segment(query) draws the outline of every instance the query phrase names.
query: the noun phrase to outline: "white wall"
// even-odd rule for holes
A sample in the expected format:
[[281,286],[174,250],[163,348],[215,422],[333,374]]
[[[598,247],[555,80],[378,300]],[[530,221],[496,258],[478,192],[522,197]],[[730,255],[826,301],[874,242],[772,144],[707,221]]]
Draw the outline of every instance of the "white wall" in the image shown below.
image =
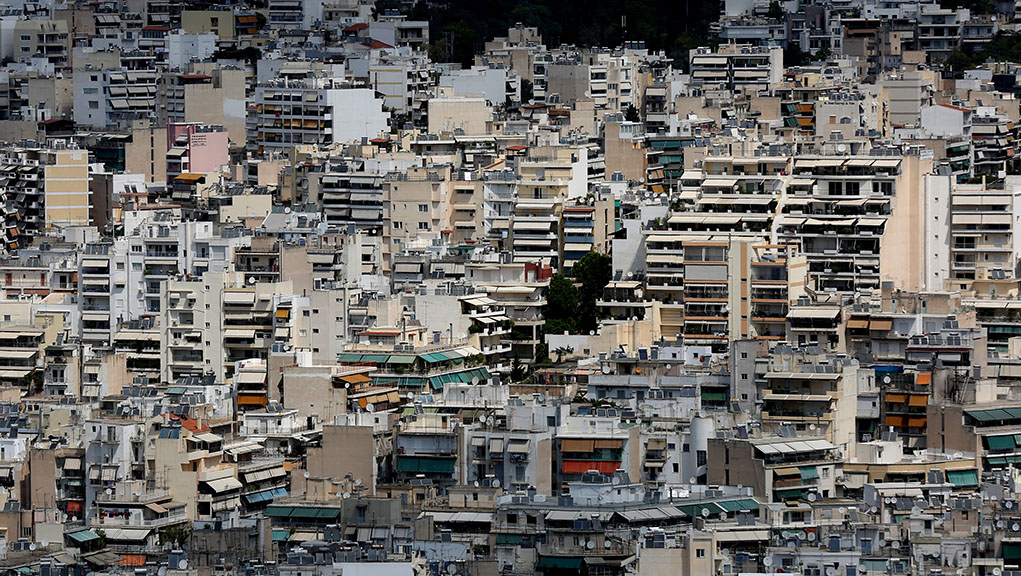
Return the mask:
[[333,143],[359,141],[362,137],[375,138],[389,131],[388,120],[390,115],[382,110],[383,100],[375,98],[373,90],[365,88],[361,89],[331,89],[326,92],[326,103],[333,108]]

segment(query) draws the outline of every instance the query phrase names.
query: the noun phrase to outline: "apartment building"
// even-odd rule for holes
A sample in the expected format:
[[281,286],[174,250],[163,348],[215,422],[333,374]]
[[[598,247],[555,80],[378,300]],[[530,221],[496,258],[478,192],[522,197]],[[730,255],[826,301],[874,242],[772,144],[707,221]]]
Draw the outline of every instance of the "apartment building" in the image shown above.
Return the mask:
[[715,52],[708,48],[698,48],[690,50],[689,59],[692,85],[700,88],[705,91],[720,89],[754,94],[780,84],[784,70],[782,50],[778,47],[760,47],[743,44],[731,44],[718,48]]
[[7,148],[0,152],[0,191],[5,193],[7,202],[5,210],[6,240],[9,249],[27,245],[33,237],[45,230],[61,227],[89,225],[90,221],[91,200],[90,195],[87,150],[67,147],[63,142],[56,142],[54,148]]
[[[753,488],[754,494],[769,502],[810,501],[830,497],[836,492],[835,479],[839,474],[842,462],[837,453],[837,447],[829,441],[817,436],[808,435],[795,439],[768,437],[757,440],[737,439],[709,439],[708,478],[710,483],[728,485],[739,483]],[[740,479],[727,480],[735,471],[740,471]]]
[[730,338],[786,339],[788,306],[804,293],[807,274],[807,258],[793,245],[774,245],[752,238],[718,237],[681,233],[665,233],[653,230],[645,236],[645,276],[647,297],[654,301],[653,312],[657,316],[660,335],[665,338],[683,338],[687,344],[710,346],[715,351],[724,351]]
[[274,82],[257,85],[248,112],[248,150],[260,155],[273,151],[285,151],[296,146],[312,144],[330,144],[360,141],[364,135],[377,136],[388,131],[389,115],[383,111],[383,100],[377,98],[371,89],[346,87],[344,83],[328,78],[310,78]]
[[449,165],[418,168],[412,168],[402,173],[393,172],[387,175],[383,183],[383,206],[384,266],[389,266],[393,255],[408,249],[421,249],[442,241],[452,231],[448,228],[450,220],[450,198],[453,194],[452,169]]
[[[9,32],[11,40],[10,44],[5,43],[4,56],[8,56],[19,62],[28,62],[34,58],[43,58],[47,63],[56,68],[68,66],[71,41],[67,21],[55,19],[25,19],[19,18],[13,22]],[[5,29],[5,37],[9,33]]]
[[158,87],[160,76],[155,69],[133,69],[125,67],[118,69],[79,69],[74,72],[74,119],[76,124],[101,129],[113,126],[129,126],[132,121],[139,120],[150,122],[158,118]]
[[246,112],[239,104],[246,99],[246,78],[244,70],[221,67],[205,67],[194,65],[195,70],[190,73],[171,74],[163,76],[161,116],[167,123],[181,124],[192,123],[222,126],[235,146],[244,147],[247,141]]

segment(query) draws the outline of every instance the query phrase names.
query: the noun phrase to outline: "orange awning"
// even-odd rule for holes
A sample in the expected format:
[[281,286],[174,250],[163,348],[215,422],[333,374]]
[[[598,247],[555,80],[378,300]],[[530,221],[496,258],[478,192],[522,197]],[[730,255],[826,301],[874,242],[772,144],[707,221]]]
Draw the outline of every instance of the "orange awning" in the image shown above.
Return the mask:
[[174,180],[192,184],[197,183],[206,177],[202,174],[195,174],[186,173],[178,175]]
[[576,439],[563,439],[561,443],[561,452],[571,452],[588,453],[594,450],[594,440]]
[[925,417],[912,417],[908,419],[908,424],[907,424],[909,428],[922,428],[926,426],[927,420]]
[[928,401],[928,397],[921,395],[911,395],[908,404],[913,407],[923,407],[927,405]]
[[906,418],[902,416],[887,416],[885,422],[885,426],[904,427]]
[[916,375],[916,384],[921,385],[929,385],[931,382],[931,374],[927,373],[921,373]]
[[888,393],[885,398],[885,401],[889,403],[897,403],[899,404],[907,402],[907,394],[894,394]]
[[339,377],[344,382],[352,384],[358,384],[365,383],[371,381],[371,379],[363,373],[358,373],[354,374],[351,374]]

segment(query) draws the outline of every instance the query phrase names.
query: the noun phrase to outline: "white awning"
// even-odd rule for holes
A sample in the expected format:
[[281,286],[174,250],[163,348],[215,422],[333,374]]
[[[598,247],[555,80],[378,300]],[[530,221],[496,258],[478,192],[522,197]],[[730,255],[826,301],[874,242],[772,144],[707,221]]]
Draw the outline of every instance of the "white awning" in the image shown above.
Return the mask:
[[202,481],[215,492],[219,493],[222,492],[241,489],[244,485],[233,477],[227,477],[215,480]]
[[834,309],[809,307],[800,308],[792,308],[788,314],[788,318],[816,318],[831,319],[836,317],[840,312],[839,308]]
[[226,292],[223,297],[225,304],[254,304],[255,300],[255,292]]

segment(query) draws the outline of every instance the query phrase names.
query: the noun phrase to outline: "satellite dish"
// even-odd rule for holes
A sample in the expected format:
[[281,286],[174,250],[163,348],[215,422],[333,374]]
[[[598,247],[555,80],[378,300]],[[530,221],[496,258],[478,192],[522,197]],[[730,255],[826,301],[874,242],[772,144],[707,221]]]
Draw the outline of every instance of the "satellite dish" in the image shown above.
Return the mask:
[[30,551],[35,551],[37,547],[35,543],[30,543],[29,548]]
[[817,499],[817,495],[814,493],[810,493],[806,496],[810,503],[811,502],[815,502]]
[[884,376],[883,381],[886,384],[890,384],[892,380],[891,380],[890,376],[886,375],[888,376]]
[[900,542],[896,540],[891,543],[891,548],[895,550],[899,550],[900,548]]
[[310,478],[310,473],[307,471],[305,471],[303,475],[304,478],[306,479]]
[[478,480],[475,480],[473,483],[474,487],[478,488],[479,486],[480,488],[480,484]]
[[452,575],[456,575],[458,571],[457,565],[453,564],[448,564],[446,568],[447,573]]
[[865,564],[861,563],[863,564],[859,564],[858,568],[859,572],[861,572],[863,573],[868,571],[868,567]]
[[612,543],[609,539],[605,539],[604,537],[604,548],[607,549],[611,548],[612,547]]
[[113,491],[111,488],[106,488],[105,490],[105,494],[109,496],[110,495],[114,492]]
[[181,559],[179,562],[179,569],[182,570],[187,570],[188,568],[188,561],[185,559]]
[[619,477],[615,475],[615,476],[612,477],[611,482],[614,485],[619,485],[620,483],[621,482]]
[[827,567],[826,572],[825,570],[826,576],[835,576],[836,574],[836,570],[834,567],[830,566],[831,567]]
[[689,484],[695,484],[697,480],[697,478],[695,477],[690,477],[689,480]]
[[351,495],[349,492],[345,492],[342,496],[342,499],[349,499]]
[[708,518],[710,515],[711,514],[708,508],[703,508],[701,512],[701,514],[704,518]]
[[366,406],[366,411],[370,413],[374,413],[375,409],[374,404],[369,402]]
[[816,540],[817,536],[815,532],[808,532],[807,534],[807,538],[809,542],[813,542]]
[[43,540],[41,543],[42,547],[44,548],[48,548],[49,546],[49,541],[47,540]]
[[918,506],[914,506],[913,508],[912,506],[912,514],[917,516],[918,515],[922,513],[922,509]]
[[250,277],[248,280],[249,285],[250,284],[252,284],[256,283],[256,279],[254,277]]
[[726,521],[728,518],[728,516],[726,512],[721,512],[719,516],[720,520],[722,521]]
[[413,401],[415,399],[415,395],[414,392],[409,392],[407,396],[407,398],[409,401]]
[[586,548],[589,550],[593,550],[595,547],[595,542],[589,539],[586,543]]
[[842,515],[846,514],[848,510],[847,509],[846,507],[839,507],[838,510],[841,515]]
[[1000,576],[1001,572],[1002,574],[1002,569],[999,567],[994,567],[992,571],[992,572],[994,575],[995,576]]
[[817,427],[816,424],[810,424],[809,429],[815,431]]
[[762,561],[764,566],[768,567],[772,566],[773,562],[773,561],[772,557],[764,557]]
[[157,574],[159,576],[166,576],[167,570],[166,566],[162,566],[158,569]]
[[1016,531],[1021,531],[1021,524],[1017,523],[1013,523],[1011,527],[1012,531],[1018,532]]
[[492,482],[492,487],[497,488],[501,487],[500,486],[500,480],[498,479],[494,479]]
[[601,368],[602,373],[605,374],[610,374],[611,370],[609,366],[610,365],[603,365]]

